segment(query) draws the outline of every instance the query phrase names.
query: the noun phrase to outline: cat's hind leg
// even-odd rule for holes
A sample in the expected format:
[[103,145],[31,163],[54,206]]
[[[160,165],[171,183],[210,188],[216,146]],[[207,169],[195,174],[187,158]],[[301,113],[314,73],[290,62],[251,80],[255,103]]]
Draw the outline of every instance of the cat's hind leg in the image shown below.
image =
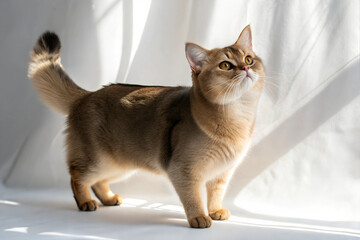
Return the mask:
[[79,151],[75,154],[73,153],[68,155],[68,162],[69,170],[71,177],[71,186],[74,196],[77,205],[80,211],[95,211],[98,207],[98,203],[91,198],[89,187],[97,180],[94,180],[94,172],[92,169],[91,158],[86,158],[83,153]]
[[96,196],[101,202],[103,205],[108,206],[116,206],[121,204],[122,202],[122,198],[120,195],[116,194],[113,193],[109,187],[109,182],[108,180],[104,180],[96,183],[91,187]]

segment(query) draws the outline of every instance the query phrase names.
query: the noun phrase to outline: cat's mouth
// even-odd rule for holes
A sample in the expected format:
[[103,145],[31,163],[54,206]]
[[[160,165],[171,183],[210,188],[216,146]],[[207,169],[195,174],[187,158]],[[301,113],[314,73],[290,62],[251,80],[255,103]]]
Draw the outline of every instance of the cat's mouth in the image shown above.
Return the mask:
[[245,80],[249,80],[253,81],[253,79],[251,78],[252,77],[247,74],[244,79]]
[[255,79],[252,73],[251,75],[249,72],[245,72],[245,70],[237,79],[238,82],[242,85],[249,82],[252,83],[253,83]]
[[246,71],[246,76],[245,74],[244,80],[250,80],[254,83],[257,79],[257,75],[254,71],[253,72],[250,68],[249,71]]
[[253,71],[249,69],[249,71],[243,71],[239,78],[238,77],[239,86],[241,90],[238,92],[244,92],[250,90],[257,80],[258,79],[258,75]]
[[241,92],[242,92],[246,91],[251,88],[251,87],[253,84],[253,79],[249,76],[245,76],[241,79],[240,79],[238,87],[239,86],[241,90]]
[[249,81],[251,81],[253,84],[257,79],[257,74],[253,71],[250,69],[247,71],[243,71],[235,77],[236,80],[240,82]]

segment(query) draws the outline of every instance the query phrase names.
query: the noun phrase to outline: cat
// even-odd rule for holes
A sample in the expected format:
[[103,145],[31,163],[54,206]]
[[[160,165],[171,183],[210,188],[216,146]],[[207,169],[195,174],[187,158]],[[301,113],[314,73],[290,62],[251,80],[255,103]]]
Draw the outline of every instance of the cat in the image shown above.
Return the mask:
[[[257,107],[264,85],[265,77],[264,67],[260,58],[256,56],[252,49],[252,33],[249,25],[243,29],[235,44],[224,48],[208,50],[193,43],[186,43],[185,52],[192,71],[192,87],[184,87],[144,86],[123,84],[111,84],[91,93],[75,84],[65,72],[60,61],[60,41],[56,33],[46,32],[40,36],[31,54],[28,74],[41,100],[50,107],[67,116],[66,142],[68,167],[71,177],[71,186],[79,211],[95,211],[99,204],[90,197],[90,187],[103,205],[120,205],[122,201],[121,196],[112,192],[109,187],[109,183],[125,177],[135,170],[142,169],[167,176],[173,185],[183,205],[190,226],[194,228],[206,228],[211,226],[212,220],[227,220],[231,212],[221,206],[227,183],[235,168],[247,152],[256,119]],[[201,189],[207,187],[207,212],[202,203]]]

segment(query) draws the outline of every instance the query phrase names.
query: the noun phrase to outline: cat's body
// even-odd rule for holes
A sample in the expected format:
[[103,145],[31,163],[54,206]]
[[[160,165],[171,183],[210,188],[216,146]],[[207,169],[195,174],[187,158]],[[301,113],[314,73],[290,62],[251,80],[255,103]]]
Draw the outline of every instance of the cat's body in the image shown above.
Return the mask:
[[[258,101],[262,91],[264,78],[261,60],[255,57],[251,49],[251,31],[247,26],[235,45],[227,48],[208,51],[194,44],[187,44],[187,57],[193,71],[193,87],[164,87],[112,84],[94,92],[89,92],[75,85],[62,69],[59,56],[60,42],[55,34],[45,33],[39,40],[33,51],[29,74],[42,99],[50,106],[68,115],[67,142],[67,156],[73,192],[80,210],[96,210],[97,204],[91,197],[89,191],[90,186],[104,205],[117,205],[121,203],[121,196],[112,193],[108,186],[109,182],[119,179],[139,169],[147,170],[168,176],[183,203],[188,220],[192,227],[210,227],[212,219],[221,220],[229,218],[229,211],[222,208],[221,203],[228,178],[247,150],[255,122]],[[201,188],[207,186],[208,210],[210,217],[206,215],[201,198]],[[250,49],[254,59],[251,66],[240,63]],[[224,87],[225,83],[220,82],[233,70],[230,86]],[[233,68],[227,69],[223,62],[230,63]],[[215,74],[226,74],[216,78]],[[214,70],[219,63],[223,64]],[[244,50],[244,45],[250,48]],[[252,65],[255,70],[249,70]]]

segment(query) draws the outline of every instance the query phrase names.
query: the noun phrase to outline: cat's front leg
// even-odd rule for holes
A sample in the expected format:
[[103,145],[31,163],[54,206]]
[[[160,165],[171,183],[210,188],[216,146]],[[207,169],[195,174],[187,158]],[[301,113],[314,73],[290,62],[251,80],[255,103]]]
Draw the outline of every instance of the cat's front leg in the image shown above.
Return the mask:
[[194,179],[190,177],[178,176],[172,176],[170,178],[176,191],[179,196],[182,203],[189,223],[192,228],[207,228],[211,226],[212,221],[210,217],[205,214],[201,197],[201,188],[203,185],[201,181]]
[[226,209],[222,208],[222,203],[225,191],[227,186],[227,182],[233,170],[229,170],[214,179],[209,181],[206,185],[207,191],[207,204],[209,215],[213,220],[226,220],[230,217],[230,213],[228,209]]

